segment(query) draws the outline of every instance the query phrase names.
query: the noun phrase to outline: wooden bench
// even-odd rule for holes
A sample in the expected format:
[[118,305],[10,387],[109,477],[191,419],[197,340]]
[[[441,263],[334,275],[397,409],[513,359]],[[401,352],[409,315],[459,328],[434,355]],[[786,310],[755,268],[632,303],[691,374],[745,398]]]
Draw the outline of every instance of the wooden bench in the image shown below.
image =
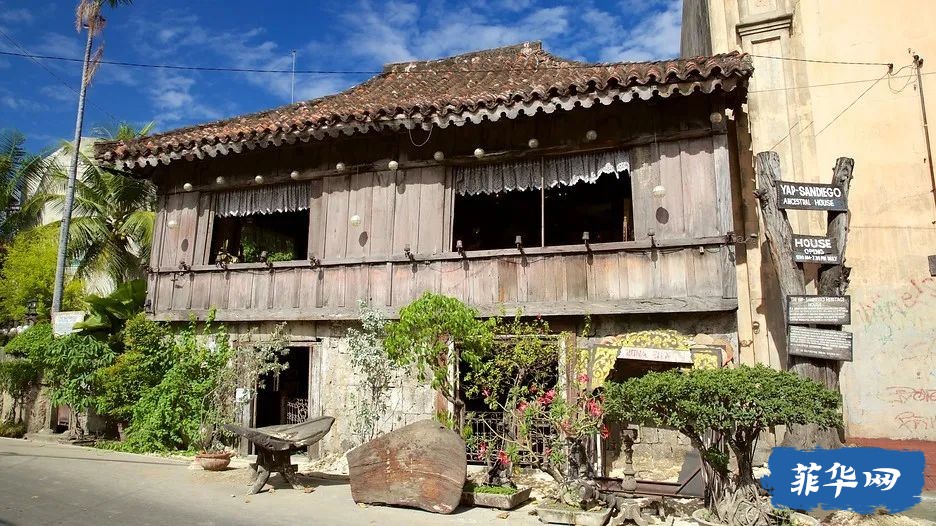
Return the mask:
[[297,476],[297,465],[291,464],[291,455],[320,441],[330,431],[335,419],[329,415],[310,419],[298,424],[279,425],[256,428],[243,427],[228,423],[223,427],[231,432],[243,437],[254,443],[257,451],[257,462],[251,465],[252,474],[251,481],[252,486],[249,494],[256,494],[263,488],[272,473],[278,472],[296,489],[304,489]]

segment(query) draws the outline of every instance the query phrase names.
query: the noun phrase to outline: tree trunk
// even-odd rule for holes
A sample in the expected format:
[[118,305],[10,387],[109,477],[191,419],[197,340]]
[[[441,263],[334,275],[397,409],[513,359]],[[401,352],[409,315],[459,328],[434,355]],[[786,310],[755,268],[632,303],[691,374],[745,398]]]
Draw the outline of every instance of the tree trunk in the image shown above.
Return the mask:
[[[781,178],[779,157],[777,152],[759,152],[756,157],[757,196],[760,201],[771,258],[779,278],[779,289],[785,317],[787,296],[806,294],[804,273],[794,261],[791,247],[793,231],[788,221],[786,212],[778,207],[776,185]],[[813,424],[804,425],[794,424],[789,427],[782,443],[783,446],[805,449],[841,447],[839,429],[821,428]],[[834,391],[839,391],[839,362],[788,355],[787,368],[799,375],[816,381]],[[843,265],[827,266],[820,269],[819,295],[840,295],[847,285],[849,269]],[[834,242],[840,254],[840,260],[844,262],[845,237],[848,225],[848,212],[829,212],[828,235]],[[843,193],[847,198],[854,161],[848,158],[839,158],[836,163],[832,183],[842,187]]]
[[87,28],[88,32],[83,62],[82,81],[80,88],[73,146],[75,150],[72,154],[60,227],[60,232],[56,271],[53,294],[52,313],[61,311],[64,283],[66,259],[69,231],[74,200],[79,158],[79,154],[86,98],[87,86],[89,82],[91,49],[93,44],[93,28]]

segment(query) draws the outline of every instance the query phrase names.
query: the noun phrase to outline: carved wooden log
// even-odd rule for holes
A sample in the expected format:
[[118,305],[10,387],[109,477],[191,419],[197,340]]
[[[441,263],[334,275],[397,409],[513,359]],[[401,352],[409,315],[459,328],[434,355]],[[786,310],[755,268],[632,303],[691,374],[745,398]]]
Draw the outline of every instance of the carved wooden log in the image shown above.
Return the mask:
[[434,420],[424,420],[404,427],[377,438],[350,451],[347,455],[352,496],[356,503],[385,504],[419,508],[431,512],[447,514],[455,510],[460,500],[467,473],[465,442],[455,433]]

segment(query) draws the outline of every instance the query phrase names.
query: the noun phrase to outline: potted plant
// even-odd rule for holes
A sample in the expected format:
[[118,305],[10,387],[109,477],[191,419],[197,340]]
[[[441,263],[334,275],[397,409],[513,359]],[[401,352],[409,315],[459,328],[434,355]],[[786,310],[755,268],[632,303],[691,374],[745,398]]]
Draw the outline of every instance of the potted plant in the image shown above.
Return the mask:
[[[702,458],[706,508],[693,515],[701,524],[746,524],[752,526],[767,526],[788,522],[787,513],[773,509],[753,474],[753,460],[756,443],[761,430],[779,425],[814,424],[824,427],[841,426],[840,396],[815,382],[792,373],[777,371],[758,364],[754,367],[742,366],[732,369],[697,369],[649,373],[622,383],[605,383],[606,408],[609,418],[621,422],[645,424],[676,429],[688,437]],[[737,467],[732,471],[730,461],[733,454]],[[809,522],[803,515],[797,522]]]

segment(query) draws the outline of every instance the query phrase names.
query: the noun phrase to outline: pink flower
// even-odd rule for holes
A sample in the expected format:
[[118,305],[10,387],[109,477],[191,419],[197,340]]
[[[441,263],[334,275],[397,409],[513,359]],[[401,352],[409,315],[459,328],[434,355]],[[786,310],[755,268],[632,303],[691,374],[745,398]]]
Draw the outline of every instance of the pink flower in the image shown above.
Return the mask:
[[590,399],[586,403],[586,410],[592,417],[597,418],[601,417],[602,413],[602,409],[599,403],[596,400]]
[[497,460],[501,465],[506,466],[510,463],[510,459],[508,454],[503,450],[500,450],[498,453]]
[[549,447],[546,447],[544,450],[544,456],[548,457],[549,456],[551,455],[552,451],[553,450]]
[[519,411],[523,412],[527,409],[529,404],[525,401],[520,401],[517,407]]
[[491,393],[490,389],[486,388],[485,388],[483,389],[482,390],[482,394],[484,397],[488,397],[492,394]]
[[548,405],[555,399],[556,393],[554,389],[551,389],[538,398],[538,402],[543,405]]
[[589,382],[589,376],[585,373],[581,373],[577,378],[578,382],[583,385],[587,385]]
[[487,449],[488,447],[486,443],[487,442],[481,442],[478,447],[478,452],[480,457],[485,457],[487,453]]

